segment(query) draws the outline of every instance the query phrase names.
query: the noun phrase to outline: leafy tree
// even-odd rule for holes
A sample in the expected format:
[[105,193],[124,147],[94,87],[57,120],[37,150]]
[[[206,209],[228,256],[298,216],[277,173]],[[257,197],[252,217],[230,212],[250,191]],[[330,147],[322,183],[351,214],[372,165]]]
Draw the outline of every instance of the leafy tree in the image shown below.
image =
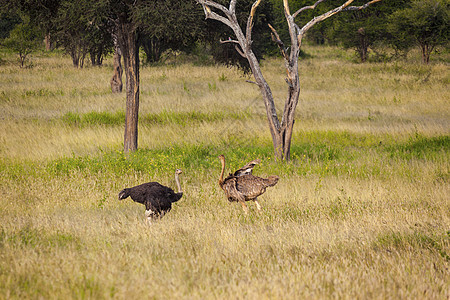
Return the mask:
[[111,29],[113,26],[112,22],[109,17],[109,9],[106,7],[102,7],[100,3],[96,3],[95,9],[97,12],[94,16],[89,23],[87,34],[89,53],[92,65],[94,66],[98,66],[102,65],[103,59],[104,57],[112,52],[114,46]]
[[429,63],[431,53],[437,46],[448,45],[449,39],[449,2],[437,0],[414,0],[411,4],[411,6],[395,12],[389,19],[389,31],[391,35],[398,38],[398,42],[393,44],[397,47],[408,49],[414,43],[420,46],[422,54],[422,60],[425,65]]
[[[175,0],[143,0],[138,2],[137,7],[133,11],[133,19],[137,22],[140,29],[140,42],[147,56],[147,62],[156,62],[160,60],[162,53],[170,49],[176,51],[191,52],[200,44],[206,45],[205,49],[213,58],[217,62],[227,65],[233,65],[249,71],[248,61],[235,51],[234,46],[226,43],[222,45],[218,44],[218,40],[227,41],[233,32],[225,25],[205,21],[202,9],[194,0],[181,1]],[[270,31],[266,24],[273,21],[272,6],[270,2],[262,2],[259,7],[254,27],[254,44],[255,52],[258,58],[277,49],[270,40]],[[248,11],[253,3],[253,0],[247,0],[237,2],[238,11],[237,18],[242,25],[246,22],[247,15],[244,11]]]
[[[335,42],[339,42],[345,49],[354,48],[359,57],[361,62],[365,62],[368,58],[369,49],[373,49],[388,39],[387,24],[386,20],[392,13],[400,8],[405,6],[411,0],[391,0],[385,2],[381,5],[371,6],[364,10],[355,11],[347,14],[342,14],[335,19],[332,28],[329,32],[329,37]],[[392,35],[390,39],[396,39]]]
[[19,57],[20,67],[24,67],[27,57],[31,53],[39,47],[40,42],[38,38],[42,35],[27,21],[19,24],[10,32],[10,36],[4,41],[3,45],[17,53]]
[[1,11],[0,12],[0,40],[2,40],[8,37],[10,33],[15,27],[17,25],[21,23],[21,20],[19,16],[13,12]]
[[361,62],[367,61],[369,48],[377,41],[380,31],[380,27],[384,26],[380,20],[384,20],[377,10],[372,7],[362,11],[353,12],[343,17],[341,14],[341,19],[335,23],[335,27],[332,36],[338,41],[339,41],[344,48],[353,48],[358,54]]
[[0,7],[7,10],[14,12],[22,16],[27,16],[30,25],[40,28],[38,29],[43,33],[45,38],[46,50],[50,50],[52,45],[51,36],[55,29],[55,20],[59,6],[61,0],[0,0]]
[[75,1],[65,0],[60,5],[57,16],[56,21],[57,26],[55,35],[58,42],[72,58],[73,66],[83,68],[86,55],[90,54],[93,65],[97,65],[101,64],[103,56],[111,51],[112,47],[112,42],[111,35],[108,31],[108,15],[109,11],[107,6],[102,2],[86,0]]
[[188,52],[193,49],[204,34],[204,24],[201,7],[193,0],[182,1],[176,0],[144,0],[139,3],[139,7],[133,10],[133,18],[137,23],[140,29],[140,42],[146,54],[146,58],[148,63],[159,61],[163,53],[168,49]]

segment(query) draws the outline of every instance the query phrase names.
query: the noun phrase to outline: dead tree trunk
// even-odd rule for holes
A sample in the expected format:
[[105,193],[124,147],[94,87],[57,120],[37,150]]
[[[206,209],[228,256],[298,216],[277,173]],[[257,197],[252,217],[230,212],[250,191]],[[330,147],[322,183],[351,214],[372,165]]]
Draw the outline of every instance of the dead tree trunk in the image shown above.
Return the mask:
[[110,81],[112,93],[118,93],[122,92],[123,85],[122,80],[122,75],[123,71],[121,63],[121,56],[120,47],[116,46],[115,49],[113,58],[114,74]]
[[237,0],[231,0],[228,8],[213,1],[205,0],[195,0],[203,6],[206,18],[214,19],[223,23],[232,29],[237,40],[220,41],[223,43],[234,43],[237,51],[248,60],[257,86],[259,87],[265,106],[270,130],[272,138],[275,156],[277,160],[289,160],[290,156],[290,149],[294,123],[295,121],[295,110],[297,106],[300,93],[300,84],[298,72],[298,61],[302,39],[307,30],[319,22],[322,21],[335,14],[345,10],[359,10],[382,0],[372,0],[362,6],[348,6],[355,0],[348,0],[340,6],[321,15],[314,18],[301,28],[294,21],[295,17],[303,11],[312,9],[325,0],[319,0],[313,5],[304,7],[300,9],[293,14],[290,13],[288,0],[283,0],[284,8],[284,12],[288,25],[291,43],[289,51],[284,45],[276,31],[272,26],[268,25],[272,31],[272,38],[278,45],[283,56],[287,74],[286,82],[288,86],[288,93],[285,103],[281,121],[279,119],[276,111],[272,92],[261,71],[260,66],[252,49],[252,38],[251,40],[254,14],[261,0],[256,0],[253,4],[248,18],[245,34],[237,20],[235,8]]
[[124,140],[124,152],[127,153],[137,150],[138,142],[138,122],[139,100],[139,58],[136,25],[128,21],[128,16],[124,15],[119,17],[117,24],[118,32],[118,41],[124,61],[124,66],[126,78],[126,114]]

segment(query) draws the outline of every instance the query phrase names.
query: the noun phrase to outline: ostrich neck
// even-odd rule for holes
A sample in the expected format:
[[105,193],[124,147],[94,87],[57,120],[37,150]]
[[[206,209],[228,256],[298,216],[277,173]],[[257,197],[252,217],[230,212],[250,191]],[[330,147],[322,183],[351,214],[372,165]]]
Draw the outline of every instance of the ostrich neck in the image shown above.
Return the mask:
[[223,160],[221,160],[222,166],[221,173],[219,179],[219,185],[222,185],[223,183],[223,177],[225,169],[225,161]]
[[178,174],[175,174],[175,179],[178,191],[178,193],[182,193],[183,192],[181,188],[181,186],[179,180]]

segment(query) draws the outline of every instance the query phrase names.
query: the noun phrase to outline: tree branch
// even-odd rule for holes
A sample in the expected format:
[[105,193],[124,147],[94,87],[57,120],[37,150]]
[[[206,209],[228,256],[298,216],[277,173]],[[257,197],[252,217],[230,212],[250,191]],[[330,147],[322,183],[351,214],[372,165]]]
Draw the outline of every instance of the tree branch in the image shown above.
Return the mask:
[[289,5],[288,4],[288,0],[283,0],[284,11],[286,15],[290,15]]
[[[231,24],[230,18],[232,18],[232,15],[229,10],[225,7],[224,6],[212,1],[206,0],[197,0],[198,3],[201,4],[204,10],[205,16],[207,18],[214,19],[223,23],[230,27],[232,27],[232,22]],[[212,11],[210,7],[213,7],[223,12],[227,17],[227,18],[224,17]]]
[[231,0],[230,3],[229,9],[230,13],[234,15],[235,14],[236,0]]
[[213,7],[218,9],[224,13],[228,16],[230,14],[228,9],[224,6],[213,1],[205,0],[198,0],[196,1],[204,7],[206,6],[209,8],[207,8],[211,13],[211,9],[207,6]]
[[318,0],[316,3],[310,6],[306,6],[296,11],[292,16],[294,18],[300,13],[303,11],[310,9],[314,9],[318,6],[317,5],[324,1],[326,0]]
[[251,34],[253,25],[253,21],[254,15],[256,11],[257,6],[260,4],[261,0],[256,0],[253,4],[251,9],[249,17],[247,21],[246,36],[246,38],[248,46],[251,44]]
[[[322,21],[342,11],[356,10],[360,10],[365,8],[374,3],[381,1],[382,0],[372,0],[361,6],[348,6],[355,0],[347,0],[345,3],[340,6],[325,13],[317,17],[315,17],[300,29],[300,31],[298,35],[299,39],[299,42],[301,42],[300,40],[303,35],[306,31],[317,23]],[[319,4],[321,0],[320,0],[314,5]]]
[[242,57],[247,58],[247,57],[244,53],[238,46],[239,45],[240,45],[239,41],[235,40],[232,40],[231,38],[228,40],[220,40],[221,45],[222,44],[231,43],[235,43],[236,45],[235,44],[235,49]]
[[235,49],[242,57],[247,58],[247,55],[240,49],[239,48],[236,44],[235,46]]
[[232,40],[230,37],[228,40],[220,40],[218,41],[222,44],[229,43],[234,43],[238,44],[240,43],[236,40]]
[[361,10],[366,8],[370,5],[377,2],[382,1],[380,0],[373,0],[361,6],[350,6],[344,9],[343,11],[344,11]]
[[342,4],[342,5],[323,14],[317,17],[315,17],[300,29],[299,36],[304,34],[306,31],[317,23],[322,21],[338,13],[351,4],[354,0],[349,0]]
[[286,52],[286,49],[277,32],[269,23],[268,25],[269,27],[272,31],[271,35],[272,39],[278,46],[282,54],[286,61],[289,61],[289,57]]

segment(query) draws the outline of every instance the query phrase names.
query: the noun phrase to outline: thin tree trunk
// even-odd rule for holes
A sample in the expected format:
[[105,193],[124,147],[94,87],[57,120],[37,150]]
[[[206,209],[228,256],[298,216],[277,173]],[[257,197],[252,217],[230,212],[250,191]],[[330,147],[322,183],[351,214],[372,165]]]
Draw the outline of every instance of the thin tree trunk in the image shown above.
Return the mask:
[[47,51],[51,51],[52,49],[51,37],[50,33],[47,33],[44,38],[45,50]]
[[114,64],[114,74],[110,81],[112,93],[118,93],[122,92],[123,85],[122,80],[122,75],[123,71],[121,63],[121,58],[120,49],[117,45],[115,48],[114,56],[113,57],[114,61],[113,66]]
[[434,48],[435,47],[430,46],[427,44],[423,44],[421,45],[422,51],[422,62],[425,64],[429,64],[429,61],[431,53]]
[[71,54],[73,65],[76,68],[80,67],[79,66],[79,56],[77,51],[75,50],[77,49],[73,49],[71,50]]
[[365,29],[362,27],[360,28],[359,28],[357,32],[359,36],[359,44],[358,51],[360,55],[360,59],[362,63],[366,62],[367,59],[368,47],[367,37],[365,33]]
[[127,18],[120,18],[118,25],[118,40],[123,58],[126,78],[126,113],[124,139],[124,152],[127,153],[137,150],[138,142],[138,122],[139,100],[139,61],[137,37],[136,29],[134,24],[128,22]]

